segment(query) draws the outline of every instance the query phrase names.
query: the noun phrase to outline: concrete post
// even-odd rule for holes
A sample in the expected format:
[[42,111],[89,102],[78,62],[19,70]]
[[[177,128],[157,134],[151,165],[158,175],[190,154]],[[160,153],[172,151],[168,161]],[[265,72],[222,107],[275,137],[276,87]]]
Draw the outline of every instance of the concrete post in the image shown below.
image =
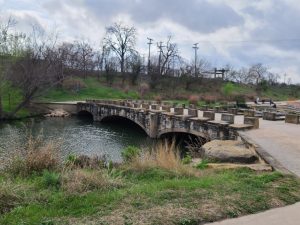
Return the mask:
[[228,113],[231,114],[237,115],[238,113],[238,109],[236,108],[228,108]]
[[223,113],[221,116],[221,120],[229,123],[230,124],[234,124],[234,115],[233,114],[229,114]]
[[203,117],[209,118],[211,120],[215,120],[215,113],[211,111],[204,111],[203,113]]
[[148,111],[149,107],[149,104],[143,103],[142,106],[143,109],[147,109]]
[[171,111],[171,107],[169,106],[163,105],[162,108],[163,111],[170,112]]
[[149,107],[151,107],[151,110],[159,110],[160,106],[157,104],[153,104]]
[[198,110],[196,109],[189,108],[188,110],[188,114],[189,116],[198,117]]
[[263,112],[263,119],[265,120],[276,121],[276,113],[274,112]]
[[296,114],[287,114],[285,118],[285,123],[299,124],[299,120],[300,116]]
[[156,138],[158,134],[158,114],[156,113],[151,113],[149,114],[150,120],[149,135],[152,138]]
[[259,118],[255,117],[245,117],[244,120],[244,124],[253,125],[253,127],[254,129],[258,129],[259,127]]
[[177,115],[183,115],[184,113],[184,108],[177,107],[175,108],[174,109],[174,114]]
[[247,117],[255,117],[255,111],[253,110],[245,110],[244,112],[244,116]]

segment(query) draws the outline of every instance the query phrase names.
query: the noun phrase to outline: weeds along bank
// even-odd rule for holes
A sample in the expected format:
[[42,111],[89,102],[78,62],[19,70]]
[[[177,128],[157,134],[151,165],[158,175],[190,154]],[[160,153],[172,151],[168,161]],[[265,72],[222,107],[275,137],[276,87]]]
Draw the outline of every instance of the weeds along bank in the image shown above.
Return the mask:
[[209,222],[231,217],[239,216],[293,203],[300,200],[300,183],[294,176],[284,176],[277,172],[259,173],[247,169],[225,170],[216,170],[208,169],[203,165],[195,168],[183,163],[174,144],[162,143],[144,153],[134,147],[128,147],[122,152],[123,163],[119,164],[113,163],[103,157],[91,157],[70,155],[63,161],[59,156],[60,147],[58,143],[49,142],[45,143],[38,139],[34,139],[30,137],[23,149],[14,151],[1,172],[0,195],[0,224],[163,224],[198,224],[202,222]]

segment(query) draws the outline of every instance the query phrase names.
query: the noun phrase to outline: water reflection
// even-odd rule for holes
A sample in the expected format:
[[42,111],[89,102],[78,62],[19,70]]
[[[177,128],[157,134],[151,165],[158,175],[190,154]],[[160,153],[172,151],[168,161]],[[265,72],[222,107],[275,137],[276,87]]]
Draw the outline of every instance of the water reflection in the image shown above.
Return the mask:
[[8,154],[11,148],[12,149],[23,146],[27,135],[31,132],[35,136],[40,135],[42,132],[44,140],[54,140],[57,142],[61,142],[62,146],[63,156],[67,155],[71,153],[77,154],[94,155],[101,155],[106,154],[114,161],[120,161],[122,149],[130,145],[142,147],[150,147],[154,142],[144,132],[137,127],[122,120],[110,121],[103,123],[94,122],[88,118],[84,117],[83,118],[73,117],[71,118],[39,118],[21,121],[0,124],[0,152],[3,154]]

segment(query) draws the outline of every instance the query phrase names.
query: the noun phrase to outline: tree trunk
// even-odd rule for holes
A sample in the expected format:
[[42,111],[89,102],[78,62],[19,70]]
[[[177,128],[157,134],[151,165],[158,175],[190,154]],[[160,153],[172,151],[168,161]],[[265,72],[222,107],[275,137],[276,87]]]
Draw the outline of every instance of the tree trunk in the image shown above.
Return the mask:
[[0,94],[0,121],[3,117],[3,113],[2,102],[2,97]]
[[122,82],[122,86],[123,88],[125,84],[125,80],[126,76],[125,78],[124,67],[124,59],[122,59],[121,64],[121,70]]

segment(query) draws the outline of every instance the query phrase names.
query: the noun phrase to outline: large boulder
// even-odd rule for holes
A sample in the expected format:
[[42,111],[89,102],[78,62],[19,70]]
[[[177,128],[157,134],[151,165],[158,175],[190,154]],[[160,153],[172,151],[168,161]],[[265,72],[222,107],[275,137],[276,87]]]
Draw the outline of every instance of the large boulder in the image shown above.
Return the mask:
[[229,140],[227,141],[216,140],[209,142],[202,146],[203,154],[203,158],[206,158],[215,161],[219,162],[234,163],[244,163],[248,164],[256,162],[258,158],[254,151],[246,147],[243,142],[239,141],[233,141]]

